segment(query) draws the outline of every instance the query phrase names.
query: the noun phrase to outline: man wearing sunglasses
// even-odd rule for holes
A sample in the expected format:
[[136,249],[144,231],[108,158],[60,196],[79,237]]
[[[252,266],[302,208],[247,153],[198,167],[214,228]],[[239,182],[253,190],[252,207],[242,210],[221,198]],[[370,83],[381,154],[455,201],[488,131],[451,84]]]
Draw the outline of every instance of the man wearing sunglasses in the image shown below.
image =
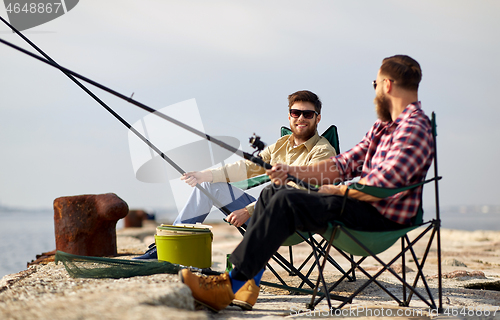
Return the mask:
[[[209,277],[197,276],[185,269],[179,273],[181,280],[189,286],[195,299],[219,311],[229,304],[241,286],[259,272],[284,241],[297,230],[308,232],[323,232],[330,221],[339,221],[349,228],[370,231],[394,230],[412,225],[419,206],[422,191],[421,187],[400,193],[385,199],[373,197],[352,189],[344,202],[347,185],[335,185],[334,182],[351,180],[359,176],[361,184],[390,188],[402,187],[423,181],[433,159],[434,147],[430,121],[421,108],[418,99],[418,88],[421,78],[420,64],[408,56],[398,55],[384,59],[373,84],[376,91],[375,102],[378,119],[359,144],[338,156],[306,166],[292,166],[282,163],[274,165],[267,173],[274,184],[262,191],[249,227],[243,239],[231,255],[230,260],[235,268],[228,274]],[[322,185],[318,193],[284,187],[289,174],[307,182],[317,182]]]
[[[318,135],[317,126],[321,119],[321,100],[312,92],[304,90],[293,93],[288,98],[289,106],[288,118],[292,134],[282,137],[275,143],[264,149],[260,155],[264,161],[273,165],[277,163],[286,163],[292,165],[306,165],[330,158],[335,154],[335,150],[325,138]],[[254,211],[255,198],[239,189],[227,184],[227,182],[241,181],[256,176],[265,174],[265,169],[250,161],[242,160],[215,169],[198,172],[189,172],[180,178],[193,187],[197,184],[200,184],[213,195],[232,212],[226,219],[232,225],[239,227],[246,223]],[[203,222],[213,206],[212,201],[195,188],[186,205],[175,220],[174,224]],[[296,188],[296,184],[288,183]]]

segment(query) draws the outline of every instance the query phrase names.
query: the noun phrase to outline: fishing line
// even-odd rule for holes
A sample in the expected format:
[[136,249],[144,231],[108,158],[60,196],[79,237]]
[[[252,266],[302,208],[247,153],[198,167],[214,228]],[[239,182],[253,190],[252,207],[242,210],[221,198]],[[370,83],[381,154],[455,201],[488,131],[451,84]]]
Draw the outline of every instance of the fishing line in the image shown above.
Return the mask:
[[[63,67],[52,61],[39,56],[9,42],[0,38],[0,42],[8,46],[34,58],[49,65],[84,81],[103,90],[136,106],[170,122],[203,138],[216,144],[225,149],[257,164],[267,169],[271,169],[273,167],[261,159],[234,147],[226,143],[181,122],[154,109],[142,103],[124,95],[116,91],[97,82],[64,67]],[[289,174],[288,175],[288,179],[312,191],[318,191],[319,189]],[[164,153],[158,153],[161,155]]]
[[[182,175],[186,172],[166,155],[150,141],[139,132],[131,125],[98,97],[84,85],[69,73],[64,71],[63,69],[59,69],[83,90],[102,106],[131,131],[157,153],[169,164]],[[0,20],[7,25],[25,41],[47,59],[56,65],[59,66],[55,61],[13,26],[0,16]],[[226,208],[204,188],[200,185],[196,183],[196,187],[214,202],[215,206],[219,208],[227,217],[231,212]],[[132,99],[133,93],[131,97]]]

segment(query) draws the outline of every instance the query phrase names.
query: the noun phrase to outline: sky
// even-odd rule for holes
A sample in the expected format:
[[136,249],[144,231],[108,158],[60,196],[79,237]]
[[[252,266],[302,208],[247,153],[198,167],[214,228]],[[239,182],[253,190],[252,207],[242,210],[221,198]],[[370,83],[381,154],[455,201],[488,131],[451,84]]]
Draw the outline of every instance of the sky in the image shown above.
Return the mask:
[[[279,137],[279,128],[287,123],[287,95],[305,89],[317,93],[323,103],[320,134],[331,124],[338,126],[341,150],[346,151],[360,141],[375,120],[373,81],[383,58],[397,54],[408,54],[421,64],[423,75],[418,96],[426,113],[436,112],[438,125],[438,155],[441,205],[446,206],[471,205],[500,205],[499,188],[488,182],[500,180],[500,173],[496,168],[500,154],[497,142],[500,132],[496,92],[500,89],[500,1],[178,1],[84,0],[63,16],[24,32],[26,36],[60,64],[155,109],[173,106],[170,111],[185,121],[196,119],[197,126],[209,135],[235,137],[244,151],[251,152],[247,139],[256,132],[266,143],[272,143]],[[54,199],[63,196],[114,192],[133,208],[171,207],[183,201],[175,195],[181,188],[178,180],[150,183],[137,180],[128,129],[59,71],[0,43],[0,205],[28,208],[51,208]],[[90,89],[130,124],[141,123],[149,113],[89,85]],[[178,128],[165,130],[157,142],[169,149],[189,133]],[[0,25],[0,38],[28,49],[28,45],[4,25]],[[426,204],[433,201],[433,186],[424,191]],[[193,148],[186,155],[193,160],[201,157]],[[192,170],[187,161],[179,164],[186,171]],[[194,109],[184,108],[184,103],[194,103]],[[0,7],[0,15],[6,18],[5,7]]]

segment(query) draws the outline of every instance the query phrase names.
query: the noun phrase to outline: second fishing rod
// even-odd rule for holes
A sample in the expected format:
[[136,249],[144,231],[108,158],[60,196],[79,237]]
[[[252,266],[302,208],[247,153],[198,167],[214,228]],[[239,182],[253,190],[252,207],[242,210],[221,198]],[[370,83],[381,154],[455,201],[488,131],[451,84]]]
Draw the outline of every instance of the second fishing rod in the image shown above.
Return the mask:
[[[124,125],[140,139],[145,143],[178,172],[181,174],[187,173],[183,169],[158,148],[154,144],[131,125],[98,97],[77,79],[70,74],[61,70],[65,75],[89,95]],[[26,42],[48,60],[56,64],[56,62],[22,33],[0,16],[0,20],[8,26]],[[214,197],[204,188],[198,184],[195,187],[199,189],[204,194],[213,201],[214,205],[227,216],[231,213],[218,199]]]
[[[271,165],[263,161],[262,159],[251,154],[238,149],[226,143],[181,122],[154,109],[146,105],[97,82],[77,73],[58,64],[53,61],[37,55],[11,43],[5,40],[0,38],[0,42],[12,48],[60,70],[66,74],[69,74],[105,91],[142,109],[151,113],[199,136],[225,149],[257,164],[267,169],[272,169]],[[295,183],[312,191],[318,191],[318,188],[309,184],[308,183],[288,174],[288,180],[295,182]]]

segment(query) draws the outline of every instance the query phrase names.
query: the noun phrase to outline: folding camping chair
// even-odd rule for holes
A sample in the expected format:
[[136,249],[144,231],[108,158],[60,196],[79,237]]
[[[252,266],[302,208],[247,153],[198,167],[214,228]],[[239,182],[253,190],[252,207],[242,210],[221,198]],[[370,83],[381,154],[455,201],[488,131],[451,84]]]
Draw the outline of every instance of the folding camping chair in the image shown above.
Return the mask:
[[[260,281],[263,285],[280,288],[293,292],[312,294],[315,284],[309,278],[316,265],[317,261],[315,259],[307,272],[303,272],[307,264],[315,256],[313,251],[306,257],[298,267],[294,266],[293,260],[293,246],[305,242],[315,247],[320,256],[327,258],[327,261],[341,272],[348,279],[352,281],[353,277],[347,274],[337,262],[329,256],[324,254],[327,246],[327,240],[324,239],[319,242],[311,243],[307,234],[298,232],[287,239],[281,246],[288,247],[289,255],[289,259],[287,259],[277,252],[273,255],[272,260],[278,264],[282,268],[291,276],[296,276],[301,279],[301,283],[297,286],[290,286],[268,262],[267,269],[272,272],[280,283],[276,283],[265,281]],[[230,184],[241,189],[247,190],[271,181],[267,175],[261,175],[242,181]],[[339,141],[337,127],[332,125],[321,135],[328,140],[338,154],[340,153]],[[292,133],[290,129],[285,127],[281,127],[281,137]],[[308,285],[312,290],[303,289],[304,285]],[[244,234],[244,228],[242,228],[241,233]],[[343,302],[345,298],[339,297]]]
[[[389,197],[398,193],[418,187],[433,181],[435,185],[435,195],[436,217],[428,222],[423,222],[422,200],[413,227],[393,231],[373,232],[360,231],[347,228],[340,223],[329,224],[328,230],[322,236],[330,243],[326,249],[328,255],[331,246],[337,249],[345,258],[351,262],[351,268],[346,274],[353,273],[356,268],[368,277],[367,281],[335,308],[341,308],[350,302],[371,283],[376,284],[401,306],[408,306],[414,294],[432,309],[437,308],[429,286],[422,270],[424,266],[435,236],[436,237],[438,268],[438,310],[442,310],[441,252],[440,231],[439,195],[438,182],[441,178],[438,174],[435,113],[433,111],[431,120],[434,143],[434,178],[406,187],[394,189],[386,189],[362,185],[355,183],[348,186],[348,190],[353,189],[361,191],[367,194],[381,198]],[[326,298],[330,309],[332,308],[329,293],[335,289],[345,277],[345,274],[328,289],[323,273],[325,265],[325,260],[320,264],[320,257],[316,256],[319,271],[319,275],[314,292],[318,291],[319,284],[323,285],[324,294],[317,298],[315,293],[307,307],[312,310],[322,299]],[[402,284],[402,299],[397,297],[376,279],[385,271],[390,271]],[[405,267],[405,254],[409,250],[418,272],[411,286],[406,280]],[[387,263],[383,262],[377,255],[383,252],[393,245],[399,239],[401,239],[401,251],[391,260]],[[372,276],[360,265],[369,255],[384,267]],[[425,251],[420,261],[416,256],[413,246],[430,231],[430,237]],[[403,270],[402,277],[389,267],[401,257]],[[418,234],[411,242],[407,233],[419,227],[424,227],[423,231]],[[421,279],[428,298],[415,289],[420,279]],[[352,255],[362,257],[357,261],[353,259]],[[346,253],[352,254],[350,258]],[[407,296],[407,288],[410,292]],[[312,250],[316,251],[314,245]]]

